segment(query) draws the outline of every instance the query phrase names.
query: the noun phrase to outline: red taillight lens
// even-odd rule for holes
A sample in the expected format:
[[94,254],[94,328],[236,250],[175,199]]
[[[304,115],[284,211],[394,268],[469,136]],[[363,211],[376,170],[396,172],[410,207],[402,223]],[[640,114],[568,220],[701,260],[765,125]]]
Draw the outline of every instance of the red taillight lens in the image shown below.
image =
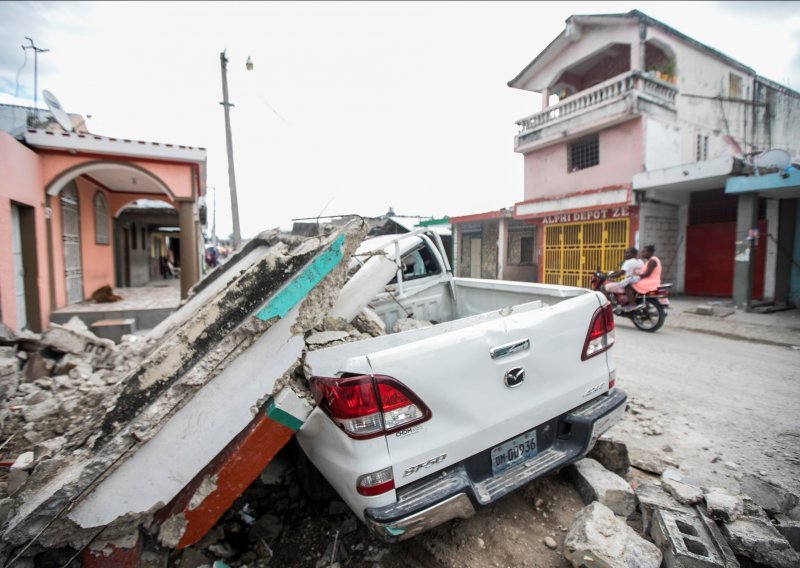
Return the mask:
[[359,375],[344,378],[312,377],[310,383],[316,402],[349,436],[360,439],[373,437],[411,426],[429,419],[431,415],[430,410],[406,387],[391,377]]
[[582,356],[582,360],[585,360],[609,349],[614,343],[614,318],[613,309],[610,303],[606,302],[602,307],[597,309],[593,315],[583,349]]

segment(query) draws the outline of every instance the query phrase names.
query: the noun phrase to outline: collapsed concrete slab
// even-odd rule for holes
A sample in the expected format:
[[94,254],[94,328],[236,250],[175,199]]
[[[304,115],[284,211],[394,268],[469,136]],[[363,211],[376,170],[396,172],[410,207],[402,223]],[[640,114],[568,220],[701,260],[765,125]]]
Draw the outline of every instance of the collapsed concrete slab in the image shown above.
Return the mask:
[[[281,238],[276,232],[262,236],[259,243],[204,288],[154,334],[144,361],[119,381],[118,395],[86,420],[87,437],[84,445],[71,455],[60,455],[41,461],[21,490],[3,534],[4,540],[19,547],[33,542],[50,547],[69,545],[79,550],[102,529],[103,541],[129,535],[131,527],[150,524],[155,514],[170,502],[250,424],[271,395],[290,384],[305,352],[304,336],[322,321],[335,301],[346,277],[346,262],[363,238],[364,229],[351,225],[326,237],[302,240]],[[210,481],[200,493],[215,494]]]

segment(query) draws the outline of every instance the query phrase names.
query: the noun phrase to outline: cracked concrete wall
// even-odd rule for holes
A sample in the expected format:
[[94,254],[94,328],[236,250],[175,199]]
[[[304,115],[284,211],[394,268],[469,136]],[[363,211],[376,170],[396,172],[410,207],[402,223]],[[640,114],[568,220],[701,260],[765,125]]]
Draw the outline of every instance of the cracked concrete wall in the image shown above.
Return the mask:
[[[97,529],[87,532],[63,514],[72,509],[71,517],[85,505],[90,494],[97,493],[122,464],[131,463],[178,413],[190,404],[207,385],[214,383],[278,323],[282,323],[283,337],[298,337],[299,343],[284,370],[295,366],[304,349],[304,334],[323,321],[346,277],[346,262],[364,237],[365,230],[349,228],[345,233],[341,254],[345,262],[339,262],[293,309],[290,317],[262,321],[251,316],[275,296],[319,254],[334,241],[333,237],[310,239],[290,250],[286,243],[276,242],[268,254],[225,287],[213,301],[195,308],[195,313],[163,338],[145,361],[125,378],[121,392],[96,433],[79,456],[53,458],[37,466],[15,504],[14,515],[7,524],[4,539],[12,544],[21,545],[37,536],[43,546],[71,545],[79,549]],[[111,522],[103,534],[124,533],[133,525],[144,523],[165,503],[160,502],[145,510],[122,516]],[[262,397],[269,395],[274,384],[283,376],[283,371],[263,384],[259,395],[247,401],[245,411],[251,419],[250,408]],[[208,462],[199,460],[195,473]]]

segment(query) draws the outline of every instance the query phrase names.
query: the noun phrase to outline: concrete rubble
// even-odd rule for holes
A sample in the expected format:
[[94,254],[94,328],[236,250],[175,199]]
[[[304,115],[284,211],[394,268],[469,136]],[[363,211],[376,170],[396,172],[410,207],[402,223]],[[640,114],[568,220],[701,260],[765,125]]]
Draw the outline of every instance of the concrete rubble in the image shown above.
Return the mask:
[[[79,320],[52,326],[41,336],[0,328],[0,394],[4,403],[0,415],[6,455],[18,456],[9,469],[8,498],[0,502],[3,524],[0,561],[23,559],[39,551],[67,546],[91,556],[107,544],[120,555],[142,527],[169,545],[187,545],[190,531],[200,539],[293,434],[294,421],[298,427],[313,405],[304,382],[302,360],[306,349],[333,341],[359,340],[386,332],[365,306],[356,322],[346,331],[325,328],[325,319],[346,279],[346,262],[365,236],[365,228],[354,222],[340,231],[328,230],[322,237],[304,238],[267,231],[197,285],[181,308],[146,336],[126,336],[120,345],[95,336]],[[258,453],[249,472],[235,471],[236,482],[219,483],[230,471],[231,454]],[[224,413],[226,421],[215,423],[203,419],[212,411]],[[228,391],[223,400],[208,385]],[[216,510],[203,505],[213,493]],[[190,517],[198,509],[206,512],[197,518]],[[267,452],[264,439],[276,446]],[[182,425],[197,424],[190,432]]]
[[597,501],[609,508],[617,515],[628,517],[636,511],[636,498],[633,490],[623,478],[607,470],[598,462],[590,458],[585,458],[571,467],[571,475],[578,490],[586,504]]
[[[648,548],[638,543],[637,538],[649,545],[655,544],[667,568],[736,568],[740,566],[780,568],[800,565],[797,547],[800,536],[800,523],[789,516],[796,511],[798,497],[781,485],[750,473],[741,474],[741,494],[716,488],[706,488],[677,468],[679,464],[670,458],[668,464],[654,451],[644,459],[638,450],[626,448],[624,443],[601,438],[588,456],[569,470],[568,476],[586,503],[592,503],[578,515],[564,543],[564,555],[575,567],[612,566],[639,566],[658,561],[636,557],[635,561],[624,555],[628,547],[640,554]],[[635,468],[626,473],[627,456]],[[605,468],[603,464],[618,470],[621,478]],[[633,501],[627,494],[633,485]]]
[[658,568],[662,561],[662,554],[658,547],[642,538],[609,508],[598,502],[594,502],[581,511],[567,533],[564,543],[564,555],[575,567],[598,568],[632,567],[645,568]]

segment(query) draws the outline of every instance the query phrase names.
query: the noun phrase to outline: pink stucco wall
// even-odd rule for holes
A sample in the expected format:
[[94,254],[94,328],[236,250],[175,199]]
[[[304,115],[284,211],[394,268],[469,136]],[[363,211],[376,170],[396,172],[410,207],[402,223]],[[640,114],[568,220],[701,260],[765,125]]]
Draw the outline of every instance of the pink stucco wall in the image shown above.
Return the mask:
[[94,208],[95,194],[99,191],[105,196],[108,203],[108,193],[90,181],[80,178],[76,183],[78,188],[81,225],[82,270],[84,298],[89,298],[93,292],[102,286],[107,285],[114,287],[114,262],[113,239],[110,215],[108,222],[109,244],[96,244],[96,234]]
[[599,134],[599,165],[571,173],[567,171],[567,143],[561,143],[536,150],[524,156],[524,200],[563,195],[592,189],[629,184],[632,175],[643,170],[642,120],[638,118],[603,130]]
[[45,219],[42,186],[42,175],[38,156],[5,132],[0,131],[0,302],[2,306],[2,321],[12,328],[17,329],[16,310],[16,300],[12,252],[11,203],[32,207],[34,212],[36,247],[36,263],[38,268],[39,307],[43,322],[49,321],[49,298],[47,293],[49,275],[47,257]]
[[110,156],[96,156],[74,155],[58,152],[47,152],[40,154],[42,162],[42,170],[45,186],[49,186],[52,182],[66,171],[81,165],[94,162],[105,162],[113,164],[129,164],[145,170],[163,182],[177,199],[193,199],[193,177],[196,173],[190,164],[180,163],[168,163],[151,160],[136,160]]
[[[58,195],[48,196],[45,191],[55,179],[70,179],[69,171],[88,162],[127,164],[146,171],[163,183],[177,200],[196,199],[198,168],[196,164],[159,162],[152,160],[133,160],[124,157],[73,155],[51,151],[33,151],[6,133],[0,130],[0,305],[3,323],[18,330],[12,249],[11,206],[32,207],[33,235],[22,237],[35,239],[38,305],[42,324],[48,325],[51,310],[66,306],[61,206]],[[84,298],[89,298],[93,291],[104,285],[114,286],[114,266],[113,219],[124,205],[134,200],[143,198],[163,200],[174,205],[173,199],[165,194],[112,193],[88,179],[83,177],[74,180],[78,190],[81,236],[81,263]],[[98,190],[106,196],[109,212],[109,243],[105,245],[97,244],[95,235],[94,198]],[[48,206],[51,210],[50,221],[51,242],[47,241],[47,218],[44,212]],[[52,267],[48,252],[52,251]],[[51,306],[51,282],[53,302]]]

